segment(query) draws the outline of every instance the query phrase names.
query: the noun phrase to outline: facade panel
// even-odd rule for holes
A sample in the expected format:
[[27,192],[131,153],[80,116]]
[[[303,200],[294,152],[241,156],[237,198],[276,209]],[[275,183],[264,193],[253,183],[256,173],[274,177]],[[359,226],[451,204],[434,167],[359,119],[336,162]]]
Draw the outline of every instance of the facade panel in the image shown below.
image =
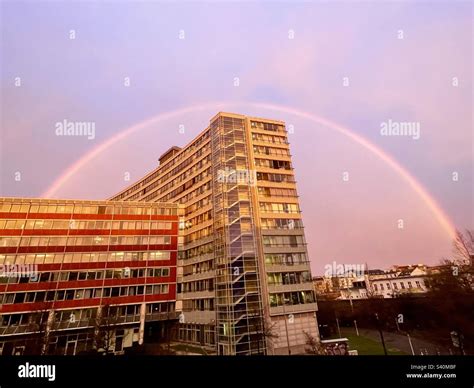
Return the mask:
[[97,340],[97,334],[105,325],[120,327],[118,335],[114,333],[113,349],[107,351],[119,352],[134,342],[143,342],[145,324],[176,318],[175,305],[176,293],[179,210],[176,204],[88,201],[0,198],[0,349],[3,354],[40,353],[47,354],[74,354],[89,350]]

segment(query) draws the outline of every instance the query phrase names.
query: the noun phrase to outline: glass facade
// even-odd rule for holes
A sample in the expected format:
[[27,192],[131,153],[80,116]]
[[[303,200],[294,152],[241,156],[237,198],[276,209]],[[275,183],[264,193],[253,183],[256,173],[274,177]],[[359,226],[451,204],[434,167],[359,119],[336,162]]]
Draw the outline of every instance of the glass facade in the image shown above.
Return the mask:
[[[216,272],[216,316],[218,353],[224,355],[254,354],[265,353],[266,348],[265,339],[260,333],[264,316],[261,298],[262,294],[260,286],[258,253],[256,243],[253,204],[251,200],[251,184],[247,178],[251,176],[246,144],[246,133],[243,119],[229,117],[218,117],[211,123],[212,149],[214,225],[214,256]],[[238,172],[247,172],[247,174],[240,174],[242,179],[232,179]],[[223,171],[231,172],[220,180]]]

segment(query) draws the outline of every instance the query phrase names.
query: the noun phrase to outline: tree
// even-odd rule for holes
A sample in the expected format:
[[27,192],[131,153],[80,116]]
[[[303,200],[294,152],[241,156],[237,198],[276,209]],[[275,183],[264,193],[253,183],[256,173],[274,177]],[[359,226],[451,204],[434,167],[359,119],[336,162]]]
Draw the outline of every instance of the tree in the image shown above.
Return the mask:
[[30,338],[31,338],[30,344],[28,352],[35,355],[47,355],[49,352],[50,334],[54,327],[54,320],[49,321],[52,317],[50,310],[52,304],[48,303],[43,303],[41,307],[31,314],[31,316],[28,327],[28,331],[33,333]]
[[474,257],[474,231],[470,230],[466,230],[465,234],[459,231],[456,232],[453,242],[453,260],[443,259],[438,267],[432,270],[430,274],[427,276],[426,281],[429,291],[433,296],[454,297],[458,297],[466,293],[470,294],[474,291],[473,282],[473,265],[472,261]]
[[318,355],[324,355],[325,353],[324,347],[321,344],[315,337],[311,336],[308,332],[304,331],[303,331],[306,340],[305,343],[306,343],[305,350],[307,354]]
[[474,251],[474,230],[470,230],[466,229],[465,234],[459,231],[456,231],[455,236],[453,243],[455,261],[458,261],[462,264],[466,264],[473,265]]
[[116,341],[116,333],[117,324],[121,322],[120,317],[119,319],[117,308],[109,305],[104,305],[99,310],[94,323],[94,347],[97,351],[107,355],[114,352]]
[[256,334],[255,336],[257,343],[258,354],[260,354],[261,348],[261,343],[265,347],[270,342],[274,339],[280,337],[276,331],[276,322],[272,323],[271,321],[266,319],[258,310],[253,310],[249,317],[254,318],[255,322],[255,330]]
[[474,231],[466,230],[465,235],[457,230],[453,243],[453,260],[444,259],[438,267],[433,270],[426,278],[425,282],[429,290],[428,296],[432,298],[432,305],[438,315],[445,318],[448,325],[449,331],[445,330],[440,334],[444,337],[449,335],[449,332],[456,332],[460,339],[460,351],[464,354],[464,345],[466,348],[472,348],[472,341],[474,337],[474,333],[472,323],[474,307],[473,303],[474,299],[474,273],[473,268],[474,238]]

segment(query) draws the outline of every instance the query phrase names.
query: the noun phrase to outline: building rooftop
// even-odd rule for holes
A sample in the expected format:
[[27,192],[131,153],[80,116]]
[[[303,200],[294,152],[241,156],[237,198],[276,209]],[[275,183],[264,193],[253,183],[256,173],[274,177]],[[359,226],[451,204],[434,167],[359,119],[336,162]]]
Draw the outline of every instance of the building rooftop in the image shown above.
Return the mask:
[[159,164],[161,164],[176,154],[180,151],[181,151],[181,148],[177,146],[173,146],[170,148],[164,153],[159,157]]

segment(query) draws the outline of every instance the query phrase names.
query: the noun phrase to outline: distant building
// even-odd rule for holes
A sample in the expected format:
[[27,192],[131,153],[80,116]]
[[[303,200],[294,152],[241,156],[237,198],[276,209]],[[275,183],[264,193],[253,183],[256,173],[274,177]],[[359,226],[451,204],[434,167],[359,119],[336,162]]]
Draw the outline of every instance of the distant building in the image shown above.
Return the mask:
[[364,278],[353,281],[350,286],[341,289],[340,291],[340,295],[339,299],[366,299],[367,297],[367,289],[365,280]]
[[319,299],[338,299],[342,300],[357,299],[365,299],[369,297],[388,298],[392,298],[410,294],[417,295],[428,292],[426,281],[426,277],[439,270],[438,267],[428,267],[425,265],[420,264],[418,265],[394,266],[385,271],[378,269],[366,270],[362,276],[349,272],[347,272],[339,276],[323,276],[313,278],[314,287]]
[[422,294],[427,292],[427,287],[425,283],[425,279],[428,274],[427,267],[423,265],[417,266],[396,266],[382,274],[372,275],[368,275],[368,291],[374,296],[379,296],[385,298],[393,298],[404,295],[411,294]]
[[329,293],[333,291],[333,285],[331,279],[323,276],[316,276],[318,277],[313,277],[313,282],[316,293],[319,294]]
[[340,295],[338,283],[337,281],[338,279],[334,277],[316,276],[318,277],[313,277],[313,284],[315,292],[319,300],[323,301],[324,300],[332,300],[337,299]]

